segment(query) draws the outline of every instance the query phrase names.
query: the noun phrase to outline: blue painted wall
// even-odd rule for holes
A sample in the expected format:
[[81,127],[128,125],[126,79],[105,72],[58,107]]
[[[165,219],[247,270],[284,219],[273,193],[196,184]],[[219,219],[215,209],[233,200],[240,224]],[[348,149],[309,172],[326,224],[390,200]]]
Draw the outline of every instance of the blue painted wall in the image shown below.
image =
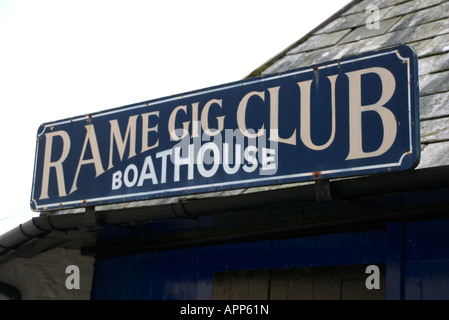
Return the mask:
[[428,221],[416,223],[407,223],[404,229],[403,277],[404,293],[403,298],[408,299],[449,299],[449,220],[439,220],[437,221]]
[[449,219],[418,222],[403,222],[389,223],[386,231],[346,233],[291,239],[230,244],[192,248],[180,250],[131,255],[97,260],[92,293],[92,299],[212,299],[214,273],[223,271],[276,268],[315,267],[323,266],[386,263],[386,299],[449,299]]
[[238,270],[275,268],[310,267],[374,263],[385,263],[385,232],[366,232],[359,233],[335,234],[293,239],[254,242],[201,247],[179,250],[124,256],[106,259],[100,259],[96,261],[95,272],[92,295],[92,299],[212,299],[213,290],[214,272]]

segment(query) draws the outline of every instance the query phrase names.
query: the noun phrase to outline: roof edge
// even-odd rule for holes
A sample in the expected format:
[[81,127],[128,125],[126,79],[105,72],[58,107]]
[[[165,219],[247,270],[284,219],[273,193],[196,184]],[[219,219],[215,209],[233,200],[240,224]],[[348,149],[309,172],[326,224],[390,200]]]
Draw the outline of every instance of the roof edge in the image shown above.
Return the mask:
[[308,39],[317,31],[336,19],[342,14],[357,4],[364,0],[353,0],[347,4],[343,7],[310,31],[297,41],[292,44],[267,61],[258,68],[254,70],[248,75],[244,79],[256,77],[261,75],[265,70],[287,54],[288,52]]

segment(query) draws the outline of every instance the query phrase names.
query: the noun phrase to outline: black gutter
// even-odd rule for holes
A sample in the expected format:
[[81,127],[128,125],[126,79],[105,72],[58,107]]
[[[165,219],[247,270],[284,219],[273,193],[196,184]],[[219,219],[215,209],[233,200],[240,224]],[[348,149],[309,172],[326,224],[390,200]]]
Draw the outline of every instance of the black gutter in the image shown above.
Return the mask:
[[[35,239],[44,237],[52,231],[62,231],[95,228],[104,225],[117,225],[130,223],[151,222],[165,220],[192,219],[202,216],[231,212],[235,213],[266,208],[281,203],[312,204],[354,199],[361,197],[430,190],[440,188],[449,188],[449,166],[443,166],[400,172],[388,173],[335,180],[318,180],[308,184],[290,187],[283,187],[265,191],[241,193],[237,195],[205,198],[179,198],[177,202],[153,206],[149,205],[136,208],[110,209],[102,211],[96,211],[90,207],[84,212],[60,214],[45,214],[34,218],[0,236],[0,257],[16,251],[25,244]],[[441,202],[448,202],[448,199],[442,199]]]
[[334,180],[320,180],[304,185],[278,188],[266,191],[244,193],[237,195],[220,197],[179,199],[179,203],[152,206],[150,211],[148,207],[132,208],[125,208],[127,214],[123,214],[123,210],[110,210],[96,212],[97,220],[103,224],[117,224],[142,221],[156,221],[166,219],[178,219],[193,218],[205,215],[235,212],[252,209],[263,208],[280,203],[306,203],[310,204],[353,199],[358,197],[397,193],[402,193],[439,188],[449,188],[449,166],[443,166],[409,171],[379,174],[354,178]]
[[43,238],[52,231],[63,231],[94,227],[96,225],[95,221],[94,212],[87,210],[85,212],[68,214],[46,215],[42,215],[38,217],[34,217],[28,221],[1,235],[0,236],[0,258],[10,253],[13,253],[20,249],[20,247],[29,242],[39,238]]

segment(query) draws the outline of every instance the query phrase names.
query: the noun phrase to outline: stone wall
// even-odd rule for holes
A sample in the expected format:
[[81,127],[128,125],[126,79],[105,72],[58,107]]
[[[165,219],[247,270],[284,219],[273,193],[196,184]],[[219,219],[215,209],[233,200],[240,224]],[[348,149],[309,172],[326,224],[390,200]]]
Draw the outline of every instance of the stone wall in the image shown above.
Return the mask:
[[[22,300],[88,300],[90,297],[93,275],[95,258],[81,255],[79,250],[60,248],[56,248],[31,258],[16,258],[9,261],[4,264],[0,265],[0,281],[15,287],[20,291]],[[79,289],[73,288],[69,290],[65,284],[68,279],[69,287],[73,287],[76,282],[76,275],[73,271],[66,274],[66,268],[71,265],[76,265],[79,269]],[[0,300],[9,298],[0,294]]]

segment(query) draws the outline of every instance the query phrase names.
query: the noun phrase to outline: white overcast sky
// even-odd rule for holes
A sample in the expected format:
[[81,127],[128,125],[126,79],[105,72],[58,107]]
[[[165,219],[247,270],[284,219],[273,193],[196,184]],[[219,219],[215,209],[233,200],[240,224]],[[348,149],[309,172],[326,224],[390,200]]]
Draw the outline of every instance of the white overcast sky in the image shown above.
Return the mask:
[[130,0],[0,0],[0,104],[1,108],[0,129],[0,235],[37,215],[29,207],[34,161],[36,131],[41,123],[53,121],[189,91],[240,80],[300,38],[349,2],[351,0],[314,0],[310,1],[290,0],[230,0],[224,1],[174,0],[168,1]]

